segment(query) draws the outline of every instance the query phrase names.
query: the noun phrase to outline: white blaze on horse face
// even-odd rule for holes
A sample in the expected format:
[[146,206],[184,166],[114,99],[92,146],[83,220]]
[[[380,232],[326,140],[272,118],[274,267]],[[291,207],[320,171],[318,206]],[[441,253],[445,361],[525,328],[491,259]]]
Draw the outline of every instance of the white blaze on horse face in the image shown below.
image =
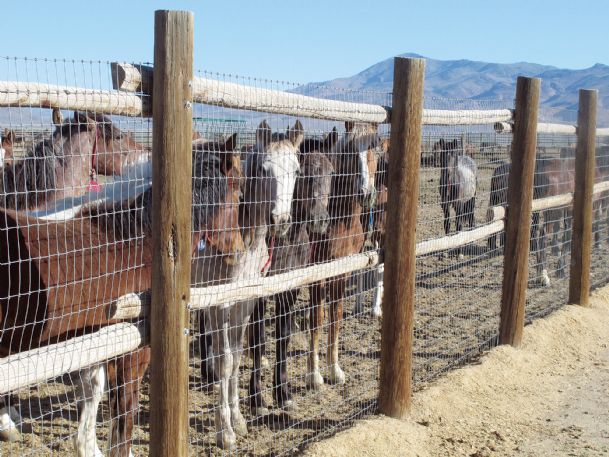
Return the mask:
[[287,144],[267,155],[264,166],[272,177],[274,182],[272,198],[274,204],[271,213],[274,219],[286,221],[290,219],[293,195],[298,171],[300,167],[296,150]]
[[365,195],[367,195],[371,192],[370,185],[370,180],[367,155],[368,155],[368,147],[362,147],[363,150],[358,150],[358,158],[360,171],[361,185],[360,191]]
[[3,168],[4,165],[5,151],[4,149],[0,147],[0,168]]

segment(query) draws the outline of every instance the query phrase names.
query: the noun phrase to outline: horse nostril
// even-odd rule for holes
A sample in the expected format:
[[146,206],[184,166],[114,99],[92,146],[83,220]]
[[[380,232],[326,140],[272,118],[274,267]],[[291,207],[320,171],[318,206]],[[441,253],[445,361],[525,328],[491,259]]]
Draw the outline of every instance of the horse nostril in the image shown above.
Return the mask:
[[291,223],[291,215],[289,214],[278,214],[280,215],[273,214],[272,217],[272,221],[274,225],[278,226],[287,225]]

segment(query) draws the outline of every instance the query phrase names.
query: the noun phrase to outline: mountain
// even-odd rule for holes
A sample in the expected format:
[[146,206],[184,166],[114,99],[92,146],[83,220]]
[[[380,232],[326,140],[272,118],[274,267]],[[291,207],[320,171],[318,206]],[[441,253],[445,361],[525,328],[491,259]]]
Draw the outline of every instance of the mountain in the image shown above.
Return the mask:
[[[599,89],[599,103],[598,126],[609,126],[609,66],[600,63],[586,69],[578,70],[561,69],[551,66],[522,62],[510,64],[502,64],[463,60],[439,60],[426,58],[426,71],[425,86],[426,106],[448,108],[457,103],[461,106],[468,104],[473,108],[490,108],[511,106],[514,99],[516,80],[519,75],[542,78],[541,105],[541,119],[547,121],[575,123],[577,118],[578,89]],[[346,100],[353,99],[357,92],[366,91],[367,95],[356,95],[364,102],[373,102],[382,103],[380,94],[373,95],[373,93],[387,93],[392,91],[393,58],[378,63],[351,77],[341,78],[323,82],[307,84],[298,88],[296,92],[309,95],[315,95]],[[423,57],[410,53],[401,55],[405,57]],[[458,103],[455,99],[468,99]]]

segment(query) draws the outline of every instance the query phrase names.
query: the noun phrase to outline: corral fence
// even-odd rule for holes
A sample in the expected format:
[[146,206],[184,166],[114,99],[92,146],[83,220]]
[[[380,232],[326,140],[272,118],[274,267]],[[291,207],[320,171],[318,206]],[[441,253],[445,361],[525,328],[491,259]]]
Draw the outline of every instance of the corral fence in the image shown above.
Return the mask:
[[[114,62],[108,69],[113,90],[34,82],[0,81],[0,106],[8,115],[13,164],[4,163],[0,232],[1,316],[0,429],[0,454],[72,453],[66,441],[75,441],[77,455],[98,455],[96,440],[108,439],[109,455],[145,454],[175,456],[228,451],[260,455],[287,454],[376,410],[400,418],[409,411],[413,388],[496,344],[520,344],[524,323],[565,303],[587,305],[591,283],[604,283],[609,208],[608,129],[596,129],[597,91],[581,90],[577,126],[538,122],[540,79],[519,77],[514,105],[423,99],[425,61],[395,58],[393,94],[324,93],[322,88],[280,90],[273,84],[235,82],[193,73],[193,18],[190,13],[160,11],[156,13],[154,66]],[[51,149],[53,166],[66,168],[70,148],[88,152],[84,184],[55,174],[52,183],[72,205],[59,208],[44,200],[46,176],[33,187],[18,187],[17,172],[37,174],[39,155]],[[144,163],[142,174],[121,174],[115,155],[135,152]],[[124,194],[90,198],[98,179],[108,190],[114,182],[140,185]],[[22,115],[51,110],[55,125],[23,126]],[[382,298],[382,322],[370,318],[364,305]],[[268,370],[263,367],[267,340],[277,346]],[[107,391],[111,399],[101,405],[102,432],[95,431],[100,401]],[[20,211],[18,195],[34,196],[28,211]],[[104,129],[110,123],[128,127],[135,135]],[[86,113],[65,123],[61,109]],[[240,363],[244,335],[252,361]],[[322,216],[309,211],[314,203],[327,203]],[[290,217],[280,221],[279,207],[287,201]],[[327,195],[311,190],[314,183],[326,187]],[[455,222],[468,229],[450,234]],[[291,238],[275,234],[285,225]],[[306,141],[316,142],[310,151],[301,149]],[[275,312],[264,311],[269,296]],[[104,165],[109,178],[97,177]],[[240,374],[247,362],[254,368]]]

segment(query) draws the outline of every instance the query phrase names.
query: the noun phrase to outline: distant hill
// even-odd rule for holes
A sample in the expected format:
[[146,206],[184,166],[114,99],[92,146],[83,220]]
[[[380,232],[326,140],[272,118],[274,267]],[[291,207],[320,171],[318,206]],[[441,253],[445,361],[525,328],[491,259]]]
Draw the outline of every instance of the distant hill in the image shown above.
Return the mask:
[[[515,85],[518,75],[542,78],[541,109],[541,119],[548,121],[562,121],[575,123],[577,116],[578,89],[599,89],[599,126],[609,126],[609,66],[600,64],[581,70],[560,69],[552,66],[529,63],[500,64],[465,60],[449,60],[445,61],[426,58],[425,94],[427,98],[470,99],[481,101],[505,101],[504,105],[511,105],[515,92]],[[388,92],[392,91],[393,67],[393,58],[378,63],[353,76],[323,82],[306,84],[296,90],[300,93],[313,95],[320,94],[332,97],[347,99],[345,95],[340,95],[346,91],[373,91]],[[402,55],[406,57],[423,57],[412,53]]]

